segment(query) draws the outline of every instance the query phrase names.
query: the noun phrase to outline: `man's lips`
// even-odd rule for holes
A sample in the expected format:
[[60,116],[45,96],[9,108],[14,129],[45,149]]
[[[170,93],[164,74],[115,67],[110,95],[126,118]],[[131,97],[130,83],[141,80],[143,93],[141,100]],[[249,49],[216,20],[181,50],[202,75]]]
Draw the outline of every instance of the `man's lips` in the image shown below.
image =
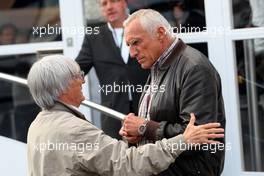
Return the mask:
[[116,12],[110,12],[106,14],[108,15],[106,16],[112,16],[116,14]]
[[141,64],[144,60],[144,58],[137,58],[138,63],[140,63]]

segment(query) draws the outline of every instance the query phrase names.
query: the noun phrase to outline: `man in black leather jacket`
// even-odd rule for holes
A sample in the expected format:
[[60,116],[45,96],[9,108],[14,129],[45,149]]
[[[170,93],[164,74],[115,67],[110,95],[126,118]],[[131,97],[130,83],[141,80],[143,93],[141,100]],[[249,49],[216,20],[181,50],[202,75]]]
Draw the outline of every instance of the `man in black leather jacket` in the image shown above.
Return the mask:
[[[126,116],[123,126],[120,131],[120,135],[127,139],[130,143],[136,143],[140,144],[174,136],[183,132],[190,120],[189,113],[194,112],[197,117],[196,124],[202,124],[210,122],[220,122],[222,127],[225,128],[225,120],[224,105],[221,91],[221,81],[219,75],[206,56],[200,52],[186,45],[171,32],[169,23],[158,12],[149,9],[136,11],[124,22],[126,43],[130,46],[130,54],[137,59],[143,69],[151,68],[151,73],[147,82],[145,90],[142,94],[139,104],[139,112],[137,117],[132,113]],[[175,161],[167,170],[158,175],[184,176],[195,175],[209,176],[220,175],[223,169],[224,163],[224,146],[214,146],[215,151],[210,147],[191,150],[185,152],[179,157]],[[224,143],[226,141],[220,140]]]

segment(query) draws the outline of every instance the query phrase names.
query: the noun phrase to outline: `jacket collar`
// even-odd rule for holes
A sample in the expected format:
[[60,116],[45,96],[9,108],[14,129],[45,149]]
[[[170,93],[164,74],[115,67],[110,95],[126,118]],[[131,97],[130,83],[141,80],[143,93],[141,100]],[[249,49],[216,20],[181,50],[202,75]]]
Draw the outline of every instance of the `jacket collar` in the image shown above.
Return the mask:
[[[165,72],[171,65],[174,62],[180,57],[182,53],[185,49],[188,46],[180,39],[179,38],[176,44],[172,50],[172,51],[168,57],[164,62],[159,62],[157,66],[158,70],[161,71],[161,76],[160,74],[159,79],[158,83],[165,75]],[[141,103],[146,92],[146,90],[143,90],[138,105],[139,107]],[[151,75],[150,74],[146,82],[146,85],[150,85],[151,77]]]
[[113,51],[117,58],[119,58],[119,60],[120,61],[121,61],[120,59],[123,59],[119,57],[121,57],[120,51],[119,53],[119,48],[118,48],[112,35],[112,32],[109,28],[107,24],[106,23],[103,27],[105,31],[105,42],[108,43],[109,43],[109,47],[111,47]]
[[54,111],[65,111],[70,113],[76,116],[81,119],[86,120],[85,116],[80,112],[73,108],[68,105],[65,104],[65,103],[58,101],[57,101],[54,106],[49,110]]
[[181,54],[187,46],[181,39],[178,39],[178,41],[172,50],[172,51],[168,57],[164,62],[159,62],[158,65],[158,69],[161,70],[167,70],[170,66],[172,63],[173,62],[178,59],[181,55]]

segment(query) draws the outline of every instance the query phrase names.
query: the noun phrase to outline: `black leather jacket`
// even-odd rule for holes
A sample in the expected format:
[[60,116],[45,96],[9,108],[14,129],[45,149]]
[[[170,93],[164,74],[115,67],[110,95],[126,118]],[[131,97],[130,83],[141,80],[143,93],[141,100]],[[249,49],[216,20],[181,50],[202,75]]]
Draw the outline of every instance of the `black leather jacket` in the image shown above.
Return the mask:
[[[204,124],[210,122],[220,122],[223,128],[225,128],[225,120],[224,105],[221,91],[221,81],[217,72],[206,56],[205,56],[200,52],[186,45],[180,40],[179,40],[172,52],[165,62],[165,63],[158,65],[159,72],[158,81],[157,80],[159,86],[165,85],[165,92],[157,91],[154,93],[150,108],[150,115],[152,122],[147,127],[146,138],[151,139],[159,140],[163,138],[169,138],[178,135],[179,133],[183,133],[189,121],[191,112],[195,113],[196,117],[196,124]],[[159,174],[159,175],[163,176],[167,175],[180,176],[198,175],[207,176],[221,175],[224,163],[224,150],[219,149],[217,152],[200,150],[201,151],[187,151],[181,154],[167,170]],[[154,126],[155,122],[159,122]],[[224,139],[220,140],[224,143]]]

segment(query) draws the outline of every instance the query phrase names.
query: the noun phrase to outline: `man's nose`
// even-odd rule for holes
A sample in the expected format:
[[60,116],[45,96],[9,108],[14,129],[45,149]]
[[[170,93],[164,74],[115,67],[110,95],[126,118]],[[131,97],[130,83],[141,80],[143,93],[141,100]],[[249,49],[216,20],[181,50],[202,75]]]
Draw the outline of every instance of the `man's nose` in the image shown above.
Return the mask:
[[130,55],[132,58],[136,58],[138,54],[138,52],[136,48],[134,47],[130,47]]
[[106,5],[106,10],[108,10],[112,9],[113,5],[113,3],[109,1]]
[[86,83],[85,82],[85,78],[82,79],[82,84]]

